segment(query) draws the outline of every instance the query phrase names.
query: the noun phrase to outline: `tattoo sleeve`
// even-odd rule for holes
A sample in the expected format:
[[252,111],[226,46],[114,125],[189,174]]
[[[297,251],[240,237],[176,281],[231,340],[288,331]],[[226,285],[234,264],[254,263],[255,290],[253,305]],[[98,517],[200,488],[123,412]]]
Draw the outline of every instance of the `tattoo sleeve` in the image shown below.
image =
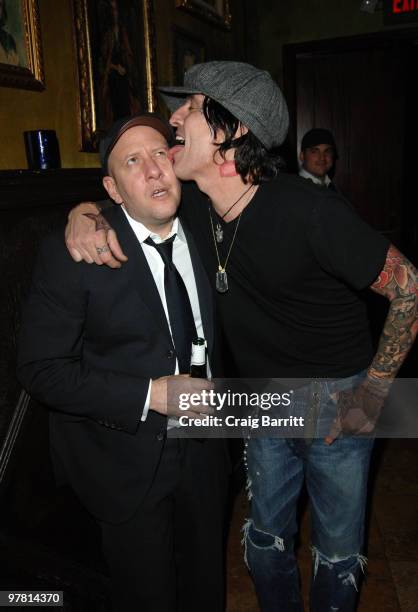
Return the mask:
[[384,267],[371,287],[372,290],[388,298],[391,302],[388,313],[380,339],[377,352],[369,368],[368,373],[372,378],[383,380],[393,379],[396,375],[413,343],[418,331],[418,298],[417,271],[414,267],[392,244],[388,251]]

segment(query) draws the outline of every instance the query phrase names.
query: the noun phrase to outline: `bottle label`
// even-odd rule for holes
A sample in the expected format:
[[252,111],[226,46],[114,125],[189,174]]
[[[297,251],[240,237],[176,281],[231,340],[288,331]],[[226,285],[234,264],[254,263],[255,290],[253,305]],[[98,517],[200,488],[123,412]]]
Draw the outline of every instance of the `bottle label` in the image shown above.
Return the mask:
[[191,361],[191,365],[202,366],[200,365],[205,365],[206,361],[206,348],[204,344],[203,345],[199,345],[193,344],[192,347]]

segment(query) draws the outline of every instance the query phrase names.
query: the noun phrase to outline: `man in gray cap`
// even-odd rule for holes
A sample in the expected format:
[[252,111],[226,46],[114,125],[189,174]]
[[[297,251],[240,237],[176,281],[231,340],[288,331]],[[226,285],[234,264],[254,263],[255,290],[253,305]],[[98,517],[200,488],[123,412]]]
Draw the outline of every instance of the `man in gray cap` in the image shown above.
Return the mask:
[[[211,62],[194,66],[185,75],[184,87],[164,87],[160,89],[172,111],[171,124],[177,129],[177,144],[171,151],[176,175],[185,182],[181,210],[182,221],[193,233],[215,292],[229,358],[225,374],[247,378],[309,378],[313,381],[296,389],[294,405],[314,425],[303,439],[252,438],[245,443],[252,514],[245,526],[245,557],[255,583],[262,612],[303,611],[294,548],[297,502],[305,478],[311,502],[313,569],[310,609],[316,612],[332,609],[351,611],[356,607],[358,581],[365,561],[362,553],[368,469],[373,440],[348,434],[371,432],[390,386],[417,333],[416,270],[388,241],[364,223],[344,200],[330,190],[321,190],[301,178],[279,173],[280,161],[276,148],[285,138],[288,126],[288,110],[280,90],[267,73],[239,62]],[[119,266],[124,259],[113,232],[106,228],[96,231],[80,213],[93,209],[91,203],[72,213],[66,241],[74,257]],[[373,354],[367,317],[360,291],[368,287],[390,299],[389,312],[377,353]],[[314,415],[329,411],[335,418],[325,434],[315,427]]]
[[321,128],[314,128],[305,133],[301,142],[301,148],[299,158],[301,165],[299,176],[310,180],[324,187],[336,190],[335,186],[330,177],[328,172],[332,171],[336,160],[338,156],[335,141],[333,135],[329,130]]

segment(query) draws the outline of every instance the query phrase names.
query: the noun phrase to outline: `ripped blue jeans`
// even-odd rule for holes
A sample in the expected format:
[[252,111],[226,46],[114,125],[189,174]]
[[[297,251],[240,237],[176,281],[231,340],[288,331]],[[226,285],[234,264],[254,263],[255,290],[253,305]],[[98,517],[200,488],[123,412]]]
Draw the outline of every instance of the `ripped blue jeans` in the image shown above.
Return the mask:
[[[310,596],[310,612],[353,612],[356,608],[358,580],[366,560],[361,554],[363,543],[368,471],[373,440],[350,437],[339,438],[330,446],[325,445],[322,436],[311,441],[300,439],[260,438],[249,439],[246,444],[249,496],[251,500],[251,517],[244,526],[244,540],[246,561],[253,578],[262,612],[303,612],[298,570],[294,550],[294,539],[297,532],[297,502],[305,479],[310,501],[311,533],[313,568]],[[322,407],[331,401],[329,383],[321,381],[317,387]]]

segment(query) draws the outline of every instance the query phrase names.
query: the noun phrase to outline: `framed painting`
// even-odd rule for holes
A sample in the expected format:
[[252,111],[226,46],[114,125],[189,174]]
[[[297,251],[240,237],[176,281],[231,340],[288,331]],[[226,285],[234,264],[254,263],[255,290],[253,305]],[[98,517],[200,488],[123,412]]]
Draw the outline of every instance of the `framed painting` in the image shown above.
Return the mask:
[[173,68],[174,82],[175,85],[182,85],[184,74],[191,66],[197,63],[204,62],[206,58],[206,53],[204,44],[198,39],[191,36],[186,32],[178,28],[174,28],[173,33],[173,54],[174,64]]
[[79,91],[81,146],[81,150],[86,152],[97,151],[99,139],[116,119],[138,112],[155,110],[156,105],[154,48],[152,22],[152,0],[138,0],[134,3],[130,0],[73,0]]
[[41,90],[45,88],[38,0],[0,0],[0,86],[4,86],[27,89]]
[[182,8],[191,12],[204,19],[223,27],[229,29],[231,24],[231,16],[229,8],[229,0],[175,0],[176,4],[176,7]]

